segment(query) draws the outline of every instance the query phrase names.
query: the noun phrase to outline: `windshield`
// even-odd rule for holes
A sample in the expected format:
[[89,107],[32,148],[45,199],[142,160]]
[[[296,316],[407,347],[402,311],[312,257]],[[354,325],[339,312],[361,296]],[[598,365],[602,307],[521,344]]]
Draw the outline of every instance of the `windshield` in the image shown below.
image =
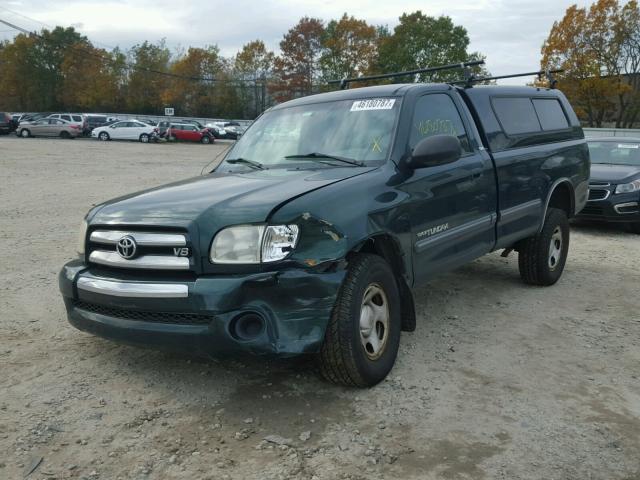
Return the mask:
[[634,141],[625,141],[621,138],[619,142],[613,142],[609,141],[605,142],[588,142],[591,163],[600,164],[608,164],[625,165],[640,166],[640,142]]
[[[396,98],[377,98],[362,100],[345,100],[304,105],[274,110],[266,113],[256,120],[229,152],[221,166],[223,170],[247,168],[234,160],[240,159],[258,162],[266,168],[277,167],[289,167],[306,159],[298,158],[312,153],[345,158],[367,163],[385,161],[388,157],[393,137],[394,128],[400,107],[400,100]],[[349,166],[346,162],[337,162],[328,158],[321,158],[317,155],[307,159],[306,163],[313,163],[315,167],[325,162],[334,165]]]

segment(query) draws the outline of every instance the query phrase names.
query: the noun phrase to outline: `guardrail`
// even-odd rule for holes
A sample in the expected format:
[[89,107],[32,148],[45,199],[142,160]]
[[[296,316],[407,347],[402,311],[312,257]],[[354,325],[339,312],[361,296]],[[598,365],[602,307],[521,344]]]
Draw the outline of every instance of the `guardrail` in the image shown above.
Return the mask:
[[628,129],[606,128],[583,128],[586,137],[590,138],[597,137],[631,137],[640,138],[640,129]]

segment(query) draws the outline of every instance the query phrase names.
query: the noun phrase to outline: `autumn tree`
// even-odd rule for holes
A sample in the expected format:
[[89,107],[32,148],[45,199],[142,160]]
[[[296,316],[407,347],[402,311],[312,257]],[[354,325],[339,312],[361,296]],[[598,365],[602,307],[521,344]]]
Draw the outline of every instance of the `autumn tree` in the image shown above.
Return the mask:
[[358,76],[373,73],[377,61],[378,39],[378,31],[375,26],[368,25],[365,20],[359,20],[345,13],[339,20],[331,20],[327,25],[322,40],[322,53],[319,60],[323,79],[327,80]]
[[216,102],[216,90],[214,84],[225,68],[224,60],[220,54],[217,45],[204,48],[189,48],[185,54],[175,59],[169,67],[170,76],[167,80],[166,87],[162,94],[163,105],[174,107],[177,115],[208,116],[214,110]]
[[[379,70],[385,72],[404,71],[483,59],[479,53],[469,53],[468,49],[470,41],[466,29],[462,26],[454,24],[450,17],[445,16],[433,17],[423,14],[420,10],[409,14],[403,14],[399,19],[399,23],[394,29],[392,34],[381,39],[379,50]],[[461,78],[462,72],[453,70],[440,72],[432,74],[422,74],[417,77],[421,81],[451,81]],[[475,73],[482,76],[487,72],[479,67],[474,69]]]
[[630,127],[638,118],[640,107],[640,13],[637,2],[632,0],[622,8],[617,0],[599,0],[588,8],[579,8],[575,5],[568,8],[562,20],[555,22],[542,48],[542,68],[565,70],[559,76],[562,88],[572,102],[578,115],[592,127],[601,127],[606,122],[613,122],[618,127]]
[[87,39],[71,28],[56,27],[52,30],[43,29],[40,34],[18,35],[13,42],[6,45],[2,53],[2,68],[0,72],[0,83],[8,90],[3,89],[3,96],[10,92],[15,95],[15,99],[8,103],[15,104],[22,109],[57,109],[64,105],[61,95],[64,87],[65,75],[63,64],[71,55],[77,61],[81,61],[81,57],[86,54],[85,49],[92,48]]
[[266,82],[271,78],[273,70],[275,58],[275,54],[267,49],[263,41],[259,40],[255,40],[244,45],[240,52],[236,55],[234,63],[234,77],[238,80],[239,95],[241,103],[243,107],[243,116],[246,118],[255,118],[266,108],[268,101],[266,93]]
[[129,73],[126,92],[126,102],[129,110],[137,113],[156,114],[160,113],[164,105],[162,95],[169,85],[169,67],[171,55],[169,50],[166,46],[165,41],[161,40],[157,45],[146,41],[131,48],[128,53]]
[[124,77],[126,76],[126,63],[125,56],[119,49],[109,52],[103,49],[98,49],[89,44],[76,47],[68,51],[60,67],[64,79],[62,88],[58,95],[59,102],[68,110],[88,111],[93,110],[104,111],[117,110],[124,107],[124,99],[122,89]]
[[283,39],[280,43],[281,55],[274,60],[274,81],[270,86],[270,90],[274,95],[277,101],[282,101],[312,93],[314,85],[320,77],[320,68],[319,61],[322,51],[322,40],[324,32],[324,24],[320,19],[304,17],[285,34]]

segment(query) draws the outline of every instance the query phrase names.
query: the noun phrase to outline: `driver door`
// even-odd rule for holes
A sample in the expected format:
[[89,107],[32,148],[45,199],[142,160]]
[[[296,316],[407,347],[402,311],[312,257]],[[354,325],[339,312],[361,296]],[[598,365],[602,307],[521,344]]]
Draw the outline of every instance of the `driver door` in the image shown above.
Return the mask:
[[[451,135],[459,138],[462,149],[462,157],[456,161],[448,164],[414,170],[413,175],[404,185],[412,199],[410,215],[413,237],[413,255],[414,277],[416,281],[428,280],[432,275],[464,264],[491,251],[495,242],[496,194],[493,167],[489,155],[479,148],[478,136],[474,126],[467,121],[468,111],[462,102],[444,92],[427,94],[417,99],[415,105],[408,148],[413,149],[420,140],[435,135]],[[466,117],[461,116],[460,111],[465,112]]]

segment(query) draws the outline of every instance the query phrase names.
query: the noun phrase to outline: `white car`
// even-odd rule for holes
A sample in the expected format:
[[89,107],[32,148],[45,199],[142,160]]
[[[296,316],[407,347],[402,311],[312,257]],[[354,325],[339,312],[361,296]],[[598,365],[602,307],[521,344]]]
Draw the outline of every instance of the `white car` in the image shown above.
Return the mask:
[[137,140],[144,143],[148,143],[155,135],[156,127],[134,120],[125,120],[106,126],[96,128],[91,131],[91,136],[100,140],[105,141],[113,139],[122,140]]

